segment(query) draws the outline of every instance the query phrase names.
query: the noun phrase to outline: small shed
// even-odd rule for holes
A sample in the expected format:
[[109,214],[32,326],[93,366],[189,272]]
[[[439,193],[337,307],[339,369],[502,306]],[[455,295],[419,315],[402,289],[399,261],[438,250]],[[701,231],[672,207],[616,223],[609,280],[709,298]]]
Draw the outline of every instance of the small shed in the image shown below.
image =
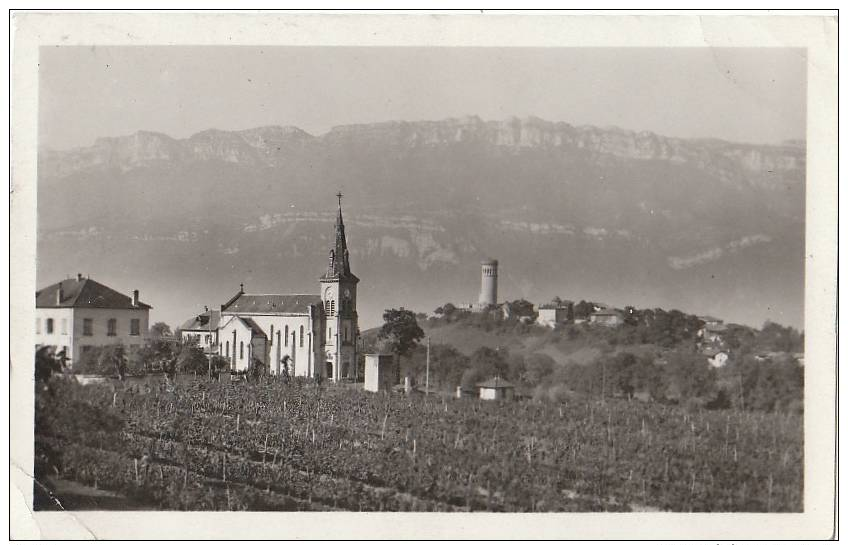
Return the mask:
[[515,393],[515,389],[514,385],[499,377],[495,377],[482,383],[477,384],[480,399],[487,400],[509,400],[513,399]]
[[393,386],[399,383],[399,370],[393,354],[365,354],[364,387],[365,391],[378,392],[391,392]]

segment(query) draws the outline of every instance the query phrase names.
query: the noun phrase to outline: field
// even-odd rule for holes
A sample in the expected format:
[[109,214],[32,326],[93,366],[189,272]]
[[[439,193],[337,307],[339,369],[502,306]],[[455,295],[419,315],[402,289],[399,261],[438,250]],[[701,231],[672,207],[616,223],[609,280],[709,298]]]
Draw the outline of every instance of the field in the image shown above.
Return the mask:
[[[502,403],[429,397],[370,394],[351,387],[273,382],[228,384],[191,379],[176,383],[82,385],[58,379],[36,393],[36,477],[42,484],[54,479],[107,491],[153,509],[208,510],[496,511],[690,511],[797,512],[803,510],[802,416],[731,411],[686,412],[683,408],[615,399],[548,404],[525,401]],[[55,508],[60,494],[35,503],[39,509]]]

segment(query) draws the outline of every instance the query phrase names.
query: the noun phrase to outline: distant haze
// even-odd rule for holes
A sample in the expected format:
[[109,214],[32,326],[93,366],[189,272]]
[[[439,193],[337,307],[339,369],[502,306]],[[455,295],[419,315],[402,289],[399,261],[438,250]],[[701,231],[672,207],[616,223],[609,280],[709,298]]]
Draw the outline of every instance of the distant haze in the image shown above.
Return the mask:
[[545,302],[554,296],[706,313],[757,326],[767,319],[803,328],[805,196],[805,53],[800,49],[494,48],[164,47],[43,47],[40,52],[38,226],[38,286],[81,272],[126,293],[137,287],[154,310],[151,318],[177,325],[204,307],[221,305],[243,281],[249,291],[313,293],[326,262],[337,190],[343,190],[352,263],[361,279],[359,309],[363,328],[379,324],[383,309],[401,306],[429,312],[445,302],[476,301],[481,257],[501,260],[500,297]]
[[295,125],[313,134],[326,133],[332,126],[393,120],[412,121],[478,115],[484,119],[534,116],[575,125],[613,126],[686,138],[712,137],[740,142],[773,143],[805,137],[805,54],[802,49],[634,48],[514,48],[194,47],[56,47],[42,47],[40,57],[40,146],[61,149],[92,145],[96,138],[131,134],[139,130],[157,131],[180,139],[206,129],[236,130],[268,125]]

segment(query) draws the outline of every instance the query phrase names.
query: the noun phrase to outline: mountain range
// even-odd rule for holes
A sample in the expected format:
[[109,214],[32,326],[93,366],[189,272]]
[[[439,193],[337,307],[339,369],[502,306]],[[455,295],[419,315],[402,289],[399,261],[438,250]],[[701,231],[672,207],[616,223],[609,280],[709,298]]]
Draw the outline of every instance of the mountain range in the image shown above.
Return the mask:
[[246,291],[257,293],[317,292],[317,279],[326,266],[336,205],[335,193],[341,189],[352,265],[361,282],[359,306],[363,328],[379,324],[382,310],[393,306],[429,311],[445,302],[476,301],[481,258],[494,257],[500,260],[500,298],[544,302],[553,297],[602,301],[615,306],[661,307],[722,316],[729,320],[758,326],[767,319],[803,328],[806,143],[794,141],[776,145],[743,144],[709,139],[680,139],[610,127],[575,126],[533,118],[486,121],[473,117],[437,121],[376,123],[336,127],[320,136],[292,127],[270,126],[238,131],[207,130],[180,140],[153,131],[98,139],[92,147],[38,151],[38,286],[81,272],[117,289],[142,291],[142,299],[153,306],[153,319],[177,324],[206,306],[221,305],[244,283]]

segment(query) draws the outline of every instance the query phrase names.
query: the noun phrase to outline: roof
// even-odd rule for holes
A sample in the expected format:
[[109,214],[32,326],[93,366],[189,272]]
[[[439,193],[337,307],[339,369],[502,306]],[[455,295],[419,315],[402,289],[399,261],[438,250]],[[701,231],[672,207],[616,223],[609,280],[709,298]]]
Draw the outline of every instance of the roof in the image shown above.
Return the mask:
[[[151,306],[141,302],[136,306],[132,306],[132,298],[89,278],[85,278],[80,275],[75,279],[66,279],[36,291],[36,308],[97,308],[120,309],[141,309],[150,310]],[[61,301],[57,303],[57,296],[61,286],[62,296]]]
[[569,301],[564,301],[560,304],[552,303],[545,303],[538,306],[538,310],[568,310],[574,304]]
[[606,309],[601,309],[592,313],[592,315],[599,316],[621,316],[620,312],[614,309],[604,308]]
[[249,328],[254,335],[262,337],[268,337],[258,324],[255,323],[252,319],[243,317],[237,317],[237,319],[241,321],[245,326]]
[[237,314],[242,313],[273,314],[308,314],[310,305],[322,305],[321,296],[316,294],[248,294],[240,293],[221,308],[221,312]]
[[481,265],[492,265],[497,266],[498,264],[498,260],[490,258],[488,258],[481,261]]
[[719,324],[723,322],[723,320],[708,315],[704,315],[702,316],[698,316],[698,319],[707,323],[715,323]]
[[194,317],[186,321],[180,326],[180,330],[187,331],[207,331],[217,329],[220,319],[220,311],[216,310],[209,310]]
[[514,388],[514,385],[507,381],[498,377],[496,377],[475,385],[479,388],[495,389],[508,388]]
[[723,332],[727,331],[727,326],[722,323],[715,324],[707,323],[704,328],[707,332]]

